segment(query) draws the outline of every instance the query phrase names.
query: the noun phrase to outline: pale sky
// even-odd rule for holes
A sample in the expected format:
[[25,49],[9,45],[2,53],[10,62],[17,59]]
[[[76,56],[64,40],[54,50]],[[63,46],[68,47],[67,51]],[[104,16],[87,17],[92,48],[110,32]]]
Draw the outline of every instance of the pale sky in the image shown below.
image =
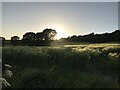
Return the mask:
[[119,2],[119,0],[1,0],[4,2]]
[[24,34],[27,32],[39,32],[43,31],[43,29],[47,28],[51,28],[56,30],[58,33],[59,34],[58,37],[66,37],[74,35],[81,35],[91,33],[91,32],[98,33],[112,32],[118,29],[118,3],[116,2],[3,2],[2,5],[2,37],[3,35],[6,39],[10,39],[12,36],[16,35],[22,38],[23,34]]

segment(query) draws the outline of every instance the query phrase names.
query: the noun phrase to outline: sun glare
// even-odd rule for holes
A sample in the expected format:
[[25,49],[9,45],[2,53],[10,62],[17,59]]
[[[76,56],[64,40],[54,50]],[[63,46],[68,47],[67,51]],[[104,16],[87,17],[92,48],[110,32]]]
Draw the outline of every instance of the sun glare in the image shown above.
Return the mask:
[[56,39],[58,39],[66,37],[66,33],[65,33],[64,29],[59,28],[55,30],[57,31]]
[[54,24],[50,24],[52,25],[48,25],[47,28],[50,28],[56,30],[57,34],[55,38],[55,39],[60,40],[58,39],[63,38],[67,37],[67,32],[66,34],[65,28],[64,28],[61,26]]

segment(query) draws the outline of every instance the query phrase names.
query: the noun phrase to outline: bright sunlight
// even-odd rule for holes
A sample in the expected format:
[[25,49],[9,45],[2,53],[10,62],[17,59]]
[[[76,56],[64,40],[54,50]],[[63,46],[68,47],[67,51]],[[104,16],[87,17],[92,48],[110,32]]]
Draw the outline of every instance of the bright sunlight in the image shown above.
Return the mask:
[[61,26],[56,24],[49,24],[51,25],[46,25],[48,29],[49,28],[56,30],[57,34],[55,38],[55,39],[60,40],[58,39],[63,38],[68,37],[67,32],[66,33],[64,26],[63,28],[61,24]]

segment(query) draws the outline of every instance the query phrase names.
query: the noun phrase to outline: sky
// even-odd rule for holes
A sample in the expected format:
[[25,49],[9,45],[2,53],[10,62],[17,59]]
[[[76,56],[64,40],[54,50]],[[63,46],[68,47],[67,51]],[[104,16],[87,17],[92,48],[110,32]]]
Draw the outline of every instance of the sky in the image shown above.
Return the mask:
[[4,2],[116,2],[120,1],[120,0],[1,0]]
[[55,29],[58,33],[58,38],[71,36],[74,35],[81,35],[88,34],[93,32],[95,33],[99,33],[112,32],[118,29],[118,3],[116,2],[2,2],[2,37],[3,35],[6,39],[10,39],[12,36],[16,35],[22,38],[23,34],[24,34],[27,32],[40,32],[44,30],[46,28],[50,28]]

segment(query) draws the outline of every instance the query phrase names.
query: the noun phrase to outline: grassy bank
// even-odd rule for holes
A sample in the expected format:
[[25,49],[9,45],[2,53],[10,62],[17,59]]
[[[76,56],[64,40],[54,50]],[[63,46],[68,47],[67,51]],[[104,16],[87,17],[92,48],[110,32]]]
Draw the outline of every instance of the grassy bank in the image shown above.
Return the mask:
[[118,86],[118,81],[117,83],[118,77],[118,61],[120,57],[120,48],[118,44],[84,44],[86,45],[81,44],[83,45],[71,46],[64,46],[58,47],[60,46],[48,47],[42,47],[14,46],[6,46],[2,48],[3,64],[7,63],[13,66],[13,76],[9,81],[11,84],[11,88],[29,88],[27,87],[36,88],[34,87],[41,88],[117,88]]

